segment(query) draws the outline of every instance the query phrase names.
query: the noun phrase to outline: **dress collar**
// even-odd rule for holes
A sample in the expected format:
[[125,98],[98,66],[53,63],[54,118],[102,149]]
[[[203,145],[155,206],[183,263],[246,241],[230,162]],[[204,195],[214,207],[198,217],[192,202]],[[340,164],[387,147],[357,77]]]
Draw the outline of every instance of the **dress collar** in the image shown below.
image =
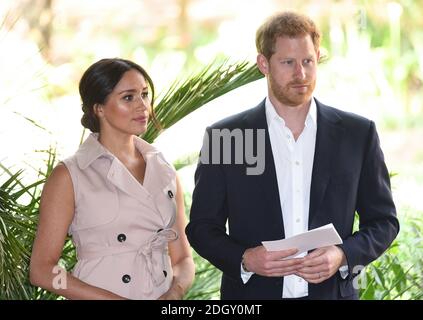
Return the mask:
[[[85,169],[89,166],[96,160],[101,157],[105,157],[113,160],[116,157],[98,141],[99,133],[91,133],[88,137],[79,148],[76,154],[76,158],[79,166],[81,170]],[[147,157],[151,155],[161,153],[154,146],[148,143],[142,139],[134,135],[134,142],[135,146],[140,153],[145,157]]]

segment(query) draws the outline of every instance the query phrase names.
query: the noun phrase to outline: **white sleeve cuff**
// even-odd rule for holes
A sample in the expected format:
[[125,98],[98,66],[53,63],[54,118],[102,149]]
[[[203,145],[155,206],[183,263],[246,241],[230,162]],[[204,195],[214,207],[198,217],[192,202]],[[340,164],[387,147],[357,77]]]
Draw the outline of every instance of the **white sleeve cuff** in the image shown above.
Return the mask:
[[241,264],[241,278],[244,284],[246,284],[254,273],[255,272],[246,272],[243,268]]

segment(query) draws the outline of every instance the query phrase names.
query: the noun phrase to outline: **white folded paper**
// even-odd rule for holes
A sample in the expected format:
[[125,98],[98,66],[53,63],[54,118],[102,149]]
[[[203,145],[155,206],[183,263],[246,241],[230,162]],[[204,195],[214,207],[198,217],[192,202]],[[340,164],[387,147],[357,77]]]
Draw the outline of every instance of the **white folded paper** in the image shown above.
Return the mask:
[[285,250],[293,248],[297,248],[298,252],[294,255],[297,255],[310,250],[322,247],[344,243],[334,227],[332,223],[331,223],[324,226],[284,239],[272,241],[263,241],[262,243],[267,251],[274,251]]

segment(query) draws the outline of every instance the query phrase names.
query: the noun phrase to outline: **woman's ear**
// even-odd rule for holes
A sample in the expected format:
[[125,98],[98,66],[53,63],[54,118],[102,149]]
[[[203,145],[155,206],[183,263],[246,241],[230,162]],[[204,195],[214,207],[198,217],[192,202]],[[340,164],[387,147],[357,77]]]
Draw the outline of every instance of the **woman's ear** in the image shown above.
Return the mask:
[[99,118],[101,118],[102,117],[104,113],[103,109],[103,105],[102,105],[98,103],[96,103],[93,107],[93,111],[95,115]]

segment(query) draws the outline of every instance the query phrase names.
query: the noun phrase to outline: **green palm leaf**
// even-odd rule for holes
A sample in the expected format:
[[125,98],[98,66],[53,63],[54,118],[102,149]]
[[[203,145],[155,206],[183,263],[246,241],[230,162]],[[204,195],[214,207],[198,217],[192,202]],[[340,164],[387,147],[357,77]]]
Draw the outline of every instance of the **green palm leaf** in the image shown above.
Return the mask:
[[[24,194],[31,193],[31,189],[36,188],[37,183],[32,184],[28,187],[17,189],[17,186],[23,185],[20,179],[21,170],[14,174],[0,186],[0,262],[0,299],[6,299],[29,298],[27,282],[27,273],[29,265],[30,249],[35,233],[34,221],[33,218],[36,213],[27,211],[27,206],[20,204],[20,197]],[[33,207],[32,202],[40,200],[31,198],[29,206]]]
[[43,296],[46,291],[31,286],[29,282],[29,264],[32,245],[35,235],[38,217],[41,188],[45,181],[45,177],[51,172],[55,159],[55,150],[48,150],[49,155],[46,164],[46,168],[43,172],[39,172],[39,177],[35,182],[27,184],[21,178],[23,171],[12,172],[12,170],[0,164],[0,168],[2,171],[1,177],[3,182],[0,186],[0,300],[5,299],[32,299],[37,296]]
[[[162,98],[155,108],[156,116],[164,130],[167,129],[192,112],[216,98],[232,90],[263,77],[257,68],[255,64],[252,65],[247,62],[229,64],[226,60],[219,64],[215,62],[209,65],[199,72],[183,82],[176,81]],[[142,138],[149,142],[153,142],[161,132],[150,122],[148,129]]]

